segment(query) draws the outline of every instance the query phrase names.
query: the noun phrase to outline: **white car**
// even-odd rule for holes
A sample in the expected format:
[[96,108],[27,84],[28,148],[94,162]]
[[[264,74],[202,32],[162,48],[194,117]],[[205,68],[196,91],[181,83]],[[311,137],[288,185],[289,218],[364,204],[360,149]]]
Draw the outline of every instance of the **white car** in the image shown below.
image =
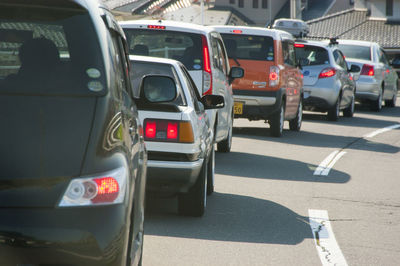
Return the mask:
[[131,55],[140,55],[174,59],[182,62],[189,72],[198,89],[199,95],[220,95],[224,97],[225,101],[225,106],[217,111],[215,110],[208,110],[212,128],[215,132],[214,140],[217,144],[218,151],[229,152],[232,144],[233,110],[233,96],[231,84],[231,71],[226,51],[220,34],[214,28],[194,24],[171,21],[153,20],[135,20],[133,21],[122,21],[120,24],[126,35]]
[[382,107],[382,101],[385,100],[385,106],[394,107],[396,103],[397,95],[397,75],[394,69],[391,67],[383,49],[376,43],[372,42],[348,40],[338,40],[338,46],[345,56],[348,63],[359,66],[361,70],[360,72],[353,74],[356,81],[356,100],[360,102],[369,102],[371,105],[371,109],[375,111],[380,111]]
[[142,91],[138,105],[140,119],[143,125],[145,142],[148,151],[147,190],[165,193],[178,193],[178,210],[181,215],[202,216],[206,205],[206,196],[214,192],[214,170],[215,160],[214,153],[213,132],[209,119],[205,109],[220,108],[224,106],[223,96],[217,95],[206,95],[201,97],[190,75],[184,65],[176,60],[141,56],[129,56],[133,66],[130,73],[133,88],[139,87]]

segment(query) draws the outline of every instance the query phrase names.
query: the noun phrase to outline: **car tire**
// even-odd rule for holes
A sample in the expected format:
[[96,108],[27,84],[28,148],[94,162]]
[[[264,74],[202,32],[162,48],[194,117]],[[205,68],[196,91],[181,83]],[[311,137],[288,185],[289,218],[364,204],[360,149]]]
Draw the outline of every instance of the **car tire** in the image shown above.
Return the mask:
[[329,110],[328,109],[327,117],[329,121],[337,121],[340,115],[340,96],[339,96],[334,106]]
[[215,149],[213,144],[212,146],[208,163],[207,170],[207,195],[211,195],[214,191],[214,187],[215,169]]
[[302,101],[300,100],[296,116],[295,118],[289,121],[289,126],[290,130],[295,131],[300,131],[301,126],[302,122],[302,113],[303,109],[302,105]]
[[227,138],[217,143],[217,151],[220,152],[226,152],[224,153],[230,152],[232,144],[232,140],[233,126],[233,116],[231,122],[229,129],[228,130],[228,134]]
[[374,111],[378,112],[381,111],[382,107],[382,97],[383,91],[381,87],[379,91],[378,99],[375,100],[371,102],[371,110]]
[[281,137],[283,133],[284,117],[285,111],[284,107],[284,103],[283,101],[278,112],[274,114],[270,120],[270,130],[271,136],[276,137]]
[[343,116],[348,117],[353,117],[355,109],[355,98],[354,94],[353,94],[351,102],[349,106],[343,110]]
[[[132,218],[128,241],[129,241],[128,245],[128,249],[127,260],[126,265],[133,265],[134,261],[134,258],[132,258],[132,253],[135,253],[131,251],[132,247],[133,242],[134,244],[135,239],[133,239],[134,235],[133,237],[133,218]],[[141,247],[140,254],[140,258],[137,265],[140,266],[142,265],[143,256],[144,238],[144,231],[142,231],[142,235],[141,244],[140,249]],[[142,226],[143,228],[143,223]]]
[[394,107],[396,106],[397,96],[397,89],[394,93],[393,97],[391,97],[393,98],[389,100],[385,100],[385,106],[390,107]]
[[178,213],[181,215],[188,216],[199,217],[203,216],[205,209],[207,201],[206,202],[207,190],[207,182],[208,164],[206,158],[205,158],[200,172],[195,184],[193,186],[187,193],[182,193],[178,195]]

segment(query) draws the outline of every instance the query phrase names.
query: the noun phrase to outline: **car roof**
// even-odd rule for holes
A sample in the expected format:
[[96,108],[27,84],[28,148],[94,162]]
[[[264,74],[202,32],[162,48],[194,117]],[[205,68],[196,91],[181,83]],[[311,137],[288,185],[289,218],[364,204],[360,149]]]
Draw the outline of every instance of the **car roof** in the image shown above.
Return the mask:
[[212,26],[214,29],[221,33],[235,33],[232,31],[237,30],[241,30],[243,34],[252,35],[269,36],[277,40],[280,36],[281,37],[288,39],[292,39],[294,40],[293,36],[289,33],[288,32],[274,29],[269,29],[260,27],[238,26]]
[[296,43],[301,44],[310,45],[314,46],[323,47],[328,49],[329,48],[333,46],[329,45],[329,42],[322,41],[310,40],[295,40]]
[[[354,40],[340,39],[335,40],[340,44],[346,44],[358,46],[367,46],[369,47],[374,45],[378,45],[378,44],[374,42],[364,41]],[[327,42],[329,42],[328,40]]]
[[[142,28],[147,29],[147,27],[145,28],[142,26],[152,25],[161,26],[165,26],[167,31],[170,30],[183,32],[194,33],[208,34],[209,33],[215,31],[215,29],[211,27],[196,24],[190,23],[173,21],[169,20],[130,20],[128,21],[120,21],[119,24],[124,28]],[[156,30],[158,29],[153,29]]]
[[172,59],[155,57],[148,56],[130,55],[129,54],[129,59],[133,61],[149,62],[156,63],[161,63],[173,65],[177,66],[180,65],[180,62],[176,60]]

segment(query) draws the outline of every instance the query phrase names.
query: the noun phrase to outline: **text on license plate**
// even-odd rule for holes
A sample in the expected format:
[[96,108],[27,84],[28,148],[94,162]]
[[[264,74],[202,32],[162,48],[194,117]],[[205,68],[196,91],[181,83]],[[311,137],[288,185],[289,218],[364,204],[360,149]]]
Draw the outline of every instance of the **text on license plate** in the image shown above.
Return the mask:
[[234,102],[234,114],[243,114],[243,103],[241,102]]

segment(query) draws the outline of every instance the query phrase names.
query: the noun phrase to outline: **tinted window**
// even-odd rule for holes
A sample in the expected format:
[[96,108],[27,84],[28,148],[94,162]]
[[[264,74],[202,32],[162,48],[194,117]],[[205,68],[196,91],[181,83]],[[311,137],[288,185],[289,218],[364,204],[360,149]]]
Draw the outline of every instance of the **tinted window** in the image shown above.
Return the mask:
[[343,68],[345,70],[347,70],[347,65],[345,59],[343,55],[339,50],[335,50],[333,53],[333,56],[335,60],[336,64],[337,64]]
[[101,51],[95,30],[87,11],[77,6],[64,9],[60,7],[53,10],[38,6],[4,6],[0,4],[0,93],[12,93],[69,94],[91,94],[105,91],[105,74]]
[[292,41],[283,41],[282,44],[283,51],[283,55],[284,63],[291,66],[295,66],[296,64],[296,59],[294,47]]
[[339,48],[343,53],[345,57],[350,58],[354,58],[367,60],[371,60],[371,54],[370,47],[364,46],[351,45],[343,44],[339,44]]
[[147,62],[133,61],[132,65],[132,69],[130,72],[130,76],[132,84],[132,88],[137,89],[139,87],[143,77],[150,74],[166,75],[174,79],[176,83],[178,90],[178,96],[174,103],[181,105],[186,105],[186,103],[183,99],[182,94],[181,84],[179,83],[179,79],[175,70],[171,65],[167,64]]
[[189,33],[171,31],[155,30],[146,30],[124,29],[127,37],[129,48],[129,53],[131,54],[142,55],[175,59],[182,62],[188,70],[201,70],[203,62],[202,55],[202,44],[201,35]]
[[222,35],[229,58],[244,59],[253,60],[274,61],[274,43],[272,37],[264,36],[237,35],[229,34],[222,34]]
[[300,61],[303,66],[312,65],[320,65],[329,64],[329,57],[328,53],[326,49],[321,47],[308,45],[303,46],[305,47],[296,47],[295,50],[296,54],[296,58],[300,60]]

